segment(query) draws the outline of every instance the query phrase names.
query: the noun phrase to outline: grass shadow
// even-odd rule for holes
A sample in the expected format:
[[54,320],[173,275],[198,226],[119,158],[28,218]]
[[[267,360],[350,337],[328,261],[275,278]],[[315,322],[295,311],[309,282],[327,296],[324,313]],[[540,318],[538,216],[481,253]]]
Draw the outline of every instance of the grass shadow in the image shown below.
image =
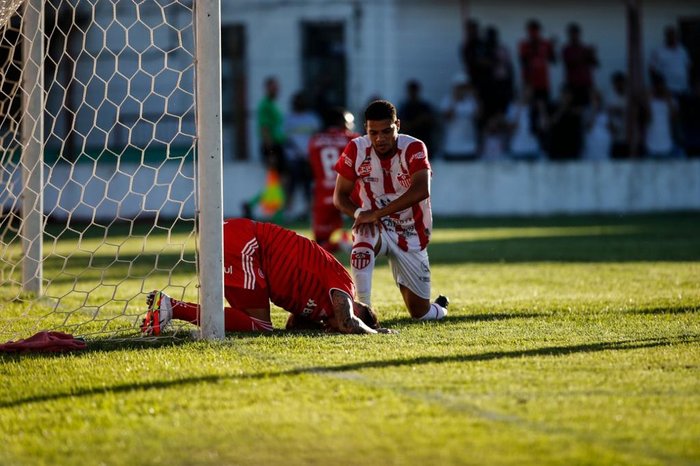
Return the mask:
[[0,408],[13,408],[29,404],[51,401],[73,397],[84,397],[109,393],[127,393],[139,390],[166,389],[182,386],[206,383],[217,383],[230,380],[255,380],[297,376],[309,374],[340,373],[368,369],[377,369],[407,367],[429,364],[464,363],[511,359],[520,359],[528,357],[559,357],[574,354],[610,351],[622,351],[642,349],[681,344],[695,344],[700,342],[700,334],[690,334],[680,336],[599,342],[565,346],[554,346],[517,350],[441,356],[422,356],[407,358],[373,360],[332,366],[318,366],[302,367],[279,371],[263,371],[245,374],[219,375],[188,377],[172,380],[158,380],[79,389],[66,393],[53,393],[29,396],[16,400],[0,402]]
[[515,319],[522,319],[537,318],[546,316],[549,314],[537,313],[514,313],[486,314],[459,315],[449,315],[442,321],[437,322],[433,321],[419,321],[409,317],[402,317],[384,320],[380,319],[381,326],[390,326],[397,325],[402,326],[414,325],[417,323],[434,323],[438,325],[456,323],[469,323],[482,322],[499,321]]
[[628,313],[647,315],[659,315],[670,314],[674,315],[681,314],[696,313],[700,312],[700,307],[696,306],[681,306],[679,307],[670,308],[668,307],[662,307],[645,309],[641,309],[629,310]]

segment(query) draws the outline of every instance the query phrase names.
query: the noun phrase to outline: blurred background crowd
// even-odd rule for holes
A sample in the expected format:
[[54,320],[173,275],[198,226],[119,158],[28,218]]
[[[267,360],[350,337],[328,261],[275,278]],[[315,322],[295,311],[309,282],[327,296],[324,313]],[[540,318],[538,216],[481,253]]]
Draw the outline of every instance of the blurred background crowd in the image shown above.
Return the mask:
[[[500,41],[498,28],[492,25],[482,26],[477,18],[469,18],[464,25],[464,41],[457,50],[462,68],[445,86],[444,97],[439,102],[423,98],[421,81],[409,78],[405,84],[405,96],[397,103],[402,131],[425,141],[433,157],[448,160],[590,160],[644,158],[662,159],[700,156],[700,77],[691,78],[691,60],[673,25],[659,32],[659,43],[647,60],[646,82],[641,91],[632,96],[627,73],[621,69],[606,77],[612,92],[605,99],[595,79],[595,71],[599,64],[596,47],[587,42],[581,26],[575,22],[567,24],[565,43],[543,36],[543,25],[536,19],[526,20],[524,35],[517,45],[517,50],[511,50]],[[265,145],[276,144],[297,169],[305,155],[305,145],[313,133],[322,129],[324,102],[313,101],[311,93],[300,91],[293,94],[288,113],[278,111],[279,120],[271,131],[259,118],[261,137]],[[279,84],[275,77],[266,78],[263,110],[278,97]],[[550,70],[562,66],[564,80],[559,88],[552,88]],[[640,135],[638,143],[630,142],[630,129]],[[633,115],[630,111],[630,101],[639,105]]]

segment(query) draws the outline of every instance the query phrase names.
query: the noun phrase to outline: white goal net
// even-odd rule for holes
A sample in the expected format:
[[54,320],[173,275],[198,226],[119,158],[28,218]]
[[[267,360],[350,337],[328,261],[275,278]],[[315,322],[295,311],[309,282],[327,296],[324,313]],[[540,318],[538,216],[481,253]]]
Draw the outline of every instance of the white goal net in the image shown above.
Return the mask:
[[[218,14],[218,2],[193,2],[213,7],[214,17],[208,56],[202,59],[197,29],[202,27],[192,0],[29,0],[1,2],[0,16],[0,342],[26,337],[41,330],[56,330],[88,338],[130,338],[140,335],[139,325],[146,310],[145,297],[151,289],[161,289],[175,298],[199,301],[198,246],[202,211],[206,209],[197,177],[216,172],[216,165],[201,166],[197,152],[221,154],[214,123],[214,141],[203,141],[199,112],[203,112],[197,61],[218,60]],[[206,183],[220,188],[215,177]]]

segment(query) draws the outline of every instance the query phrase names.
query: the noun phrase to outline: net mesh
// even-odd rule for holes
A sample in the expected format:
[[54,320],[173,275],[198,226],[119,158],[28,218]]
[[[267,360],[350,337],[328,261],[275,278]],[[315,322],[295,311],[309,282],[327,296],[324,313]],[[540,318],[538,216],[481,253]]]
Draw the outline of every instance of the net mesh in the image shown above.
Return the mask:
[[[139,326],[145,310],[145,296],[151,289],[162,289],[175,298],[197,301],[195,240],[195,69],[193,11],[192,1],[51,0],[43,2],[4,1],[0,7],[0,249],[0,342],[28,336],[39,330],[58,330],[89,338],[129,338],[140,335]],[[32,206],[40,211],[43,234],[43,268],[40,293],[27,292],[21,269],[27,265],[23,220],[27,216],[22,201],[28,194],[26,172],[29,168],[23,158],[27,142],[23,139],[22,126],[36,127],[36,117],[26,110],[24,103],[35,84],[43,84],[43,131],[38,132],[43,160],[42,206]],[[29,9],[44,4],[43,82],[32,80],[25,59],[42,35],[26,26]]]

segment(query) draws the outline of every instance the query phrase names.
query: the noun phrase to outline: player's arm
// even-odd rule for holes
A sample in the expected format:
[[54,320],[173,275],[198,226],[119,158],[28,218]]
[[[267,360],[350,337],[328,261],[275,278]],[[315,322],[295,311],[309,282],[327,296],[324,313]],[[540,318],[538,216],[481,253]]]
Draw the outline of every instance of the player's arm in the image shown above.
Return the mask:
[[351,197],[354,187],[354,181],[351,180],[339,174],[336,178],[336,184],[333,197],[333,202],[337,209],[350,217],[354,217],[354,213],[358,207],[352,200]]
[[353,313],[352,299],[345,293],[334,289],[331,293],[332,303],[335,321],[338,331],[349,334],[375,334],[379,332],[369,327]]
[[422,201],[430,196],[430,172],[427,168],[415,172],[411,177],[411,185],[405,193],[381,209],[361,211],[354,222],[353,229],[363,224],[373,224],[383,217],[387,216],[406,209]]

